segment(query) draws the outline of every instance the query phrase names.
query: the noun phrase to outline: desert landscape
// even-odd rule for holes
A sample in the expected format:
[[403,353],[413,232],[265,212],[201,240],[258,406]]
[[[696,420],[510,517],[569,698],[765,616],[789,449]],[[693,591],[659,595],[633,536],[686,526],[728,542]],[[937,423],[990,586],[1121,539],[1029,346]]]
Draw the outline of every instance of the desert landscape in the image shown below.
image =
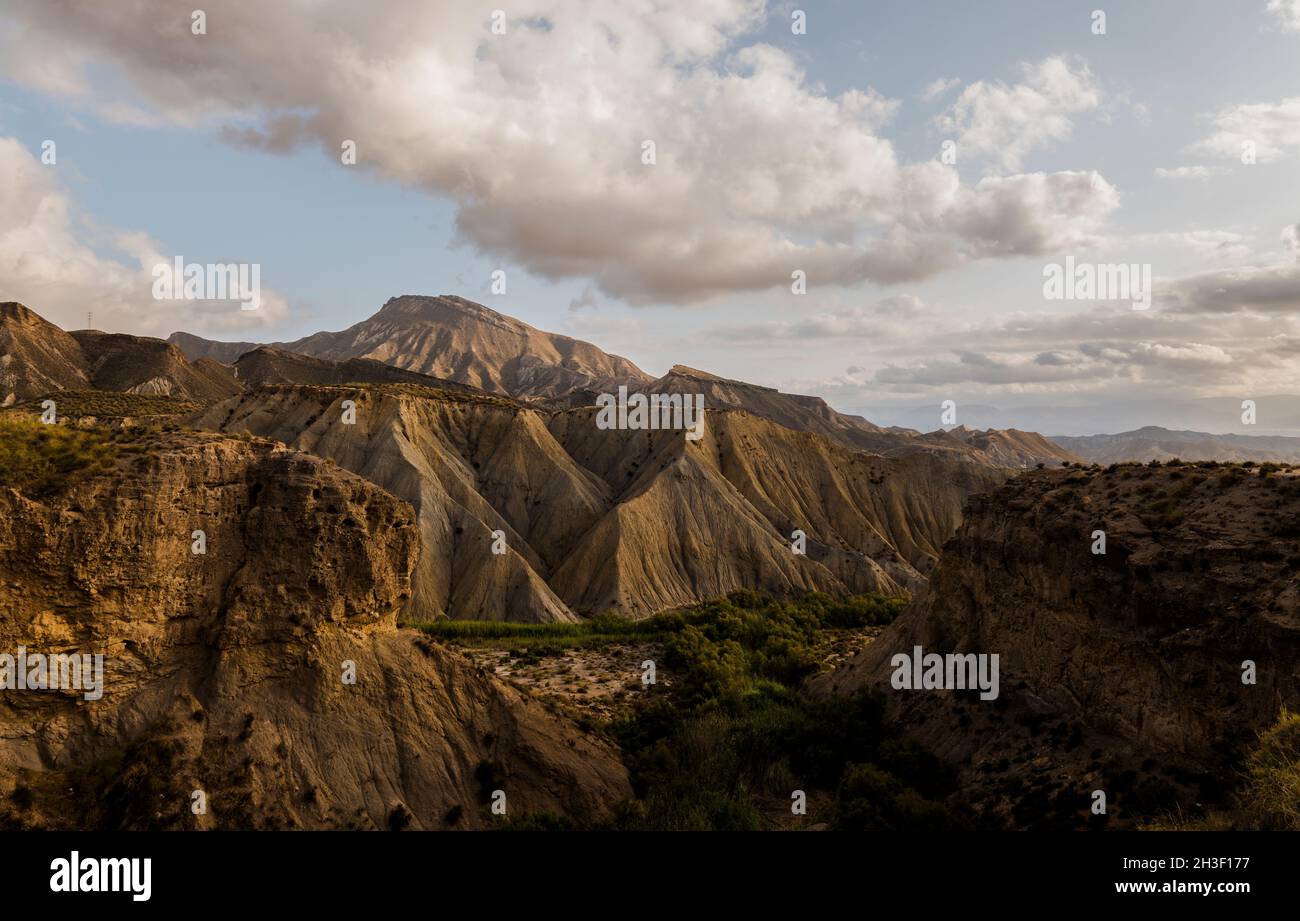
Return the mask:
[[[103,698],[92,702],[72,692],[3,699],[3,821],[8,828],[314,828],[1027,829],[1152,826],[1286,827],[1291,815],[1274,802],[1269,747],[1293,745],[1300,628],[1300,478],[1290,464],[1205,461],[1089,463],[1039,435],[1017,431],[887,430],[805,398],[677,366],[658,379],[588,343],[550,335],[462,298],[401,296],[349,330],[240,351],[184,334],[161,339],[60,329],[19,303],[0,304],[5,488],[0,545],[4,647],[104,654]],[[999,651],[1002,689],[990,704],[973,694],[908,695],[891,692],[892,656],[919,646],[937,653]],[[672,431],[599,430],[589,394],[622,384],[658,394],[702,388],[708,408],[700,440]],[[1092,811],[1092,790],[1110,791],[1106,813]],[[1257,663],[1257,684],[1240,684],[1244,660]]]
[[[1069,1],[492,0],[209,0],[197,8],[164,1],[0,0],[0,841],[7,878],[66,902],[107,892],[132,901],[249,905],[270,887],[301,911],[346,889],[371,899],[440,885],[490,899],[558,896],[561,877],[614,879],[626,911],[720,867],[716,832],[786,832],[737,836],[738,889],[759,894],[837,875],[876,895],[1070,905],[1090,894],[1238,895],[1290,873],[1283,832],[1300,831],[1300,218],[1290,191],[1300,185],[1300,0],[1084,5]],[[627,847],[593,855],[512,831],[614,836]],[[598,900],[584,878],[562,892]],[[857,863],[837,874],[826,852]]]

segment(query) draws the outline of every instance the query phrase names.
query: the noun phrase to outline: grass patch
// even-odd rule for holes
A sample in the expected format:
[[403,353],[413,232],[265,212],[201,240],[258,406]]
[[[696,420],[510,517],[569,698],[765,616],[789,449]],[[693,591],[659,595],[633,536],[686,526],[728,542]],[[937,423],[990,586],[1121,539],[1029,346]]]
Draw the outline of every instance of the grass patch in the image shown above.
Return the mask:
[[102,418],[177,416],[195,412],[200,408],[198,403],[177,397],[90,390],[64,390],[18,404],[10,411],[38,417],[43,411],[41,403],[47,399],[55,401],[58,418],[92,416]]
[[11,414],[0,418],[0,486],[15,488],[32,498],[40,498],[58,491],[77,481],[109,472],[114,468],[121,445],[115,434],[101,429],[83,429],[54,424],[48,425],[21,415]]
[[1259,744],[1247,758],[1248,783],[1244,799],[1244,812],[1251,825],[1268,830],[1300,831],[1300,713],[1291,712],[1284,708],[1275,724],[1260,735]]

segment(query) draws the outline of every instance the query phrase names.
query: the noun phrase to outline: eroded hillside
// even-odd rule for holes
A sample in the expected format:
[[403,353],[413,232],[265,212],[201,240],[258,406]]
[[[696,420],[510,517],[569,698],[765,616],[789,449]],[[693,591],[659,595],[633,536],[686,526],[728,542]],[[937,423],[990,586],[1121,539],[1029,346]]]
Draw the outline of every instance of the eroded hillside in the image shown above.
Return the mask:
[[[968,799],[990,816],[1010,816],[1016,825],[1070,827],[1089,821],[1093,790],[1109,793],[1112,820],[1122,823],[1181,809],[1186,815],[1230,797],[1244,752],[1286,705],[1294,709],[1300,699],[1300,482],[1294,471],[1209,464],[1158,467],[1126,466],[1030,472],[972,500],[967,517],[945,549],[924,593],[880,639],[843,668],[813,684],[816,693],[846,693],[866,687],[879,687],[922,743],[962,766]],[[925,652],[999,655],[1002,696],[982,702],[976,693],[893,690],[891,657],[920,645]],[[1094,553],[1100,534],[1105,531],[1105,553]]]
[[242,390],[231,368],[209,359],[188,360],[178,347],[160,339],[88,330],[66,332],[19,303],[0,303],[0,406],[70,390],[116,391],[151,396],[172,396],[207,403],[222,399]]
[[[551,415],[507,399],[408,387],[268,387],[214,406],[192,421],[196,427],[261,435],[331,459],[377,483],[416,507],[424,548],[414,579],[412,616],[554,621],[616,609],[638,617],[749,587],[779,593],[914,590],[958,521],[966,496],[1003,480],[1003,470],[926,455],[883,458],[852,450],[830,439],[789,429],[743,412],[708,412],[703,439],[689,442],[680,431],[601,430],[590,407]],[[792,552],[794,530],[805,532],[806,553]],[[345,400],[355,402],[355,423],[344,423]]]
[[[489,676],[456,653],[395,627],[397,610],[409,599],[420,539],[410,505],[330,462],[267,442],[213,434],[85,431],[11,420],[5,437],[71,463],[58,477],[38,476],[48,464],[9,465],[0,501],[0,652],[104,654],[103,694],[97,701],[75,691],[9,689],[0,698],[0,818],[15,827],[190,828],[480,827],[488,822],[491,791],[505,790],[510,815],[559,814],[578,822],[602,821],[629,792],[625,771],[609,747]],[[207,811],[194,813],[194,791],[203,791]]]

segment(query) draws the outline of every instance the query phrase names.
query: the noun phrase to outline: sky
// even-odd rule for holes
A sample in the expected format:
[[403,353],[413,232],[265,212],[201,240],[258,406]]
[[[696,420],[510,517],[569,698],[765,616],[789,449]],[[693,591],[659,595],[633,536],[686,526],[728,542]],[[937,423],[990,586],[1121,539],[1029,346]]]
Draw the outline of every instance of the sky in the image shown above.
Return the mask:
[[[487,2],[203,0],[201,30],[189,3],[0,0],[0,300],[19,300],[58,324],[164,336],[178,329],[219,339],[274,341],[352,325],[398,294],[459,294],[547,330],[585,338],[660,375],[675,363],[826,399],[836,408],[888,424],[950,399],[961,407],[1000,407],[1000,425],[1059,409],[1141,403],[1160,424],[1160,407],[1202,398],[1220,408],[1300,390],[1300,0],[1145,0],[1141,3],[890,0],[765,3],[760,0],[494,0]],[[185,262],[258,264],[263,304],[155,299],[153,268],[181,256]],[[1150,267],[1149,307],[1128,291],[1046,296],[1048,267]]]

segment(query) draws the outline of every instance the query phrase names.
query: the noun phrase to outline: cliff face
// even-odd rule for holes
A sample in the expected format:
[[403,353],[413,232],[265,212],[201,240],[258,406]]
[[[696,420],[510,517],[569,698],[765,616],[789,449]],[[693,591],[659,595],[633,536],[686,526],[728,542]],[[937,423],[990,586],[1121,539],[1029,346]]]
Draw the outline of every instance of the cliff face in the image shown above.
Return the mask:
[[[814,693],[843,693],[866,686],[881,688],[901,717],[927,745],[965,767],[972,784],[986,793],[985,805],[995,810],[1013,802],[1000,780],[1032,770],[1048,790],[1079,798],[1095,788],[1120,793],[1130,819],[1159,786],[1166,802],[1206,802],[1221,794],[1212,778],[1231,777],[1241,750],[1287,706],[1296,707],[1300,690],[1300,477],[1226,469],[1123,467],[1111,470],[1029,472],[971,501],[966,519],[946,546],[923,595],[871,646],[843,668],[813,683]],[[1002,698],[991,703],[942,691],[895,691],[890,686],[892,656],[920,644],[926,652],[999,654]],[[1243,685],[1243,661],[1255,662],[1256,683]],[[1093,554],[1096,529],[1106,531],[1106,554]]]
[[[509,815],[557,813],[582,821],[602,819],[629,792],[625,771],[613,753],[583,737],[576,727],[501,684],[456,654],[395,627],[396,611],[407,601],[420,539],[408,504],[323,460],[266,443],[208,434],[142,435],[108,469],[38,499],[8,487],[0,495],[0,652],[95,652],[105,654],[103,698],[88,701],[81,692],[8,689],[0,694],[0,817],[4,824],[39,827],[478,827],[487,823],[491,791],[505,790]],[[207,796],[206,815],[190,811],[196,789]],[[204,531],[207,553],[193,554],[194,530]]]
[[[967,495],[1003,481],[1004,471],[922,455],[885,459],[850,450],[834,440],[791,430],[743,412],[708,412],[702,440],[688,442],[681,431],[598,430],[591,407],[550,415],[505,399],[407,388],[268,387],[211,408],[193,420],[198,428],[252,432],[334,460],[412,503],[425,547],[413,580],[412,616],[526,620],[570,620],[612,608],[639,617],[747,587],[779,593],[914,590],[958,521]],[[793,554],[791,534],[797,528],[807,535],[807,553]],[[344,399],[356,402],[356,424],[342,424]],[[503,553],[493,553],[493,531],[504,534]]]

